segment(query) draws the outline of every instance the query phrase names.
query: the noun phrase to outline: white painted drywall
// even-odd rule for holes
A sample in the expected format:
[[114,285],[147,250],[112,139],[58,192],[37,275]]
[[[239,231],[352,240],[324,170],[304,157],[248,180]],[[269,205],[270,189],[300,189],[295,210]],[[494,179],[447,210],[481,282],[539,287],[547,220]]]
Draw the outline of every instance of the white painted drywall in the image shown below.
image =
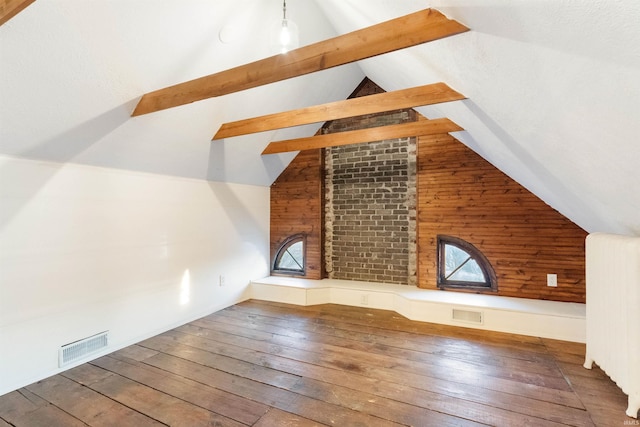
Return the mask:
[[[66,163],[75,163],[217,181],[269,186],[294,156],[290,153],[264,156],[259,155],[271,141],[313,135],[320,124],[212,142],[212,138],[223,122],[347,98],[364,76],[358,66],[354,64],[229,95],[214,98],[144,116],[129,117],[140,97],[145,93],[221,71],[270,56],[268,29],[282,17],[282,0],[175,1],[169,0],[140,1],[114,0],[100,2],[72,1],[35,2],[0,28],[0,154]],[[335,36],[335,32],[313,1],[291,0],[287,2],[288,15],[302,27],[301,42],[307,44]],[[218,33],[229,25],[237,26],[241,36],[232,43],[221,43]]]
[[[110,330],[110,351],[238,302],[250,280],[268,275],[269,189],[265,187],[220,183],[86,166],[35,161],[0,155],[0,395],[57,372],[57,353],[60,346],[105,330]],[[225,275],[225,286],[219,286],[219,275]]]

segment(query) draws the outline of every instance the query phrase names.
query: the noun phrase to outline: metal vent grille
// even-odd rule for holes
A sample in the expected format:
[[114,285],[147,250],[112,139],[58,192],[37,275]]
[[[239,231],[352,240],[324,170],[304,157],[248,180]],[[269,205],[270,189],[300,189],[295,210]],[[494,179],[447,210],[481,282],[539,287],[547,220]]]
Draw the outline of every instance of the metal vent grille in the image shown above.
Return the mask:
[[473,311],[456,309],[452,309],[452,319],[463,322],[481,324],[483,323],[483,313],[478,311]]
[[108,331],[107,331],[85,338],[69,344],[63,345],[59,350],[59,367],[63,367],[97,352],[102,349],[106,348],[108,345]]

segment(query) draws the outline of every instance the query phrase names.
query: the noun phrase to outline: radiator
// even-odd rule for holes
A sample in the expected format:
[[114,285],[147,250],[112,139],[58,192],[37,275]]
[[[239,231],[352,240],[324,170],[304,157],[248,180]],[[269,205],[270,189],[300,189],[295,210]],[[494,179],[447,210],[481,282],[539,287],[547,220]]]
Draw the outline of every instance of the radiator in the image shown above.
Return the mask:
[[628,407],[626,413],[629,417],[637,418],[640,407],[640,237],[630,237],[601,233],[594,233],[587,236],[586,243],[586,354],[584,367],[590,370],[594,361],[628,396]]

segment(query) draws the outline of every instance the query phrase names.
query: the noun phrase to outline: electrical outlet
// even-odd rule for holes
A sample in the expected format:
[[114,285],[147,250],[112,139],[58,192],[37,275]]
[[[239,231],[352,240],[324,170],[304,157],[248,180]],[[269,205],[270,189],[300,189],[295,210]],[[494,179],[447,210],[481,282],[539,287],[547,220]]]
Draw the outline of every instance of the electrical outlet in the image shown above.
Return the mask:
[[368,305],[368,294],[364,294],[362,295],[361,296],[361,302],[360,300],[361,305]]
[[224,275],[220,275],[219,278],[219,286],[221,287],[225,286],[226,282],[225,276]]
[[557,274],[547,274],[547,286],[550,287],[557,287]]

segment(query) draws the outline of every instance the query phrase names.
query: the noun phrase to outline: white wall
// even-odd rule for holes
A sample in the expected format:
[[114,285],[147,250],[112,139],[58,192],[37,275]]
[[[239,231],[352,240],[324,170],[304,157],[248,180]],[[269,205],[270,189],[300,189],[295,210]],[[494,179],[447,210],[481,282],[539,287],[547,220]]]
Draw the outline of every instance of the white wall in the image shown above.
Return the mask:
[[[219,183],[77,165],[50,163],[0,156],[0,395],[59,371],[57,357],[60,346],[109,329],[111,351],[235,303],[241,299],[250,280],[268,275],[269,189],[264,187]],[[225,286],[219,286],[219,275],[225,275]]]

